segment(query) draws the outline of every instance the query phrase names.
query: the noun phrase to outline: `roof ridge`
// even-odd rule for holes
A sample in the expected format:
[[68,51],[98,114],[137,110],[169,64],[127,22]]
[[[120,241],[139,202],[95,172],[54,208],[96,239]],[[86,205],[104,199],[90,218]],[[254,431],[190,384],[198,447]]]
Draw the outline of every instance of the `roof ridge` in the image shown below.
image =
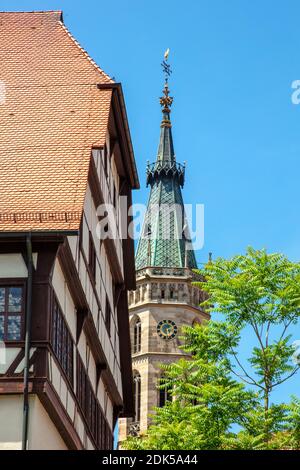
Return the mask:
[[40,14],[51,13],[58,13],[62,14],[64,12],[61,10],[30,10],[32,11],[23,10],[19,11],[21,10],[10,11],[0,10],[0,13],[9,14],[28,13],[33,14],[31,13],[37,14],[42,13]]
[[106,77],[111,83],[115,83],[115,82],[109,75],[105,73],[91,57],[88,53],[80,44],[75,38],[66,26],[62,21],[59,21],[59,23],[63,29],[84,55],[97,70],[98,71]]

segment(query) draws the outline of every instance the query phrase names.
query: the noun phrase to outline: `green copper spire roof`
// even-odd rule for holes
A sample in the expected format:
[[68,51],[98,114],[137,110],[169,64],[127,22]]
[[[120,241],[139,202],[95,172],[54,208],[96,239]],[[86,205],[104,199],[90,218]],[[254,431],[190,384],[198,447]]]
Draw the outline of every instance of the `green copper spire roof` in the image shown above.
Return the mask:
[[156,267],[193,268],[197,267],[194,250],[186,247],[191,248],[188,232],[181,189],[184,183],[185,167],[176,162],[173,143],[170,115],[173,98],[169,96],[168,80],[166,80],[163,92],[164,96],[159,99],[162,107],[162,117],[160,139],[156,162],[147,165],[147,186],[150,185],[151,189],[141,238],[140,238],[136,254],[136,268],[140,269],[147,266]]

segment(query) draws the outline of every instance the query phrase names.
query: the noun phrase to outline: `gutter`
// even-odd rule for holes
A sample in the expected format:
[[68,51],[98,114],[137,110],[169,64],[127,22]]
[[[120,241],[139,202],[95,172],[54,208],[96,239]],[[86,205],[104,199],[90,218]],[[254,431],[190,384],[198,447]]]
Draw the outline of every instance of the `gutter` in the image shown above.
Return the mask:
[[29,415],[29,369],[30,353],[31,331],[32,307],[32,286],[33,268],[32,245],[31,232],[26,237],[27,265],[28,272],[27,285],[26,315],[25,336],[25,344],[24,375],[23,406],[23,419],[22,442],[22,450],[27,450],[28,433]]
[[[31,237],[37,237],[56,236],[54,237],[63,236],[71,236],[78,235],[78,229],[73,229],[75,230],[54,230],[38,231],[40,230],[30,232]],[[22,231],[16,231],[12,232],[8,231],[1,231],[0,234],[0,239],[10,238],[12,239],[16,238],[16,239],[25,237],[24,236],[25,234],[26,238],[28,236],[28,232]]]

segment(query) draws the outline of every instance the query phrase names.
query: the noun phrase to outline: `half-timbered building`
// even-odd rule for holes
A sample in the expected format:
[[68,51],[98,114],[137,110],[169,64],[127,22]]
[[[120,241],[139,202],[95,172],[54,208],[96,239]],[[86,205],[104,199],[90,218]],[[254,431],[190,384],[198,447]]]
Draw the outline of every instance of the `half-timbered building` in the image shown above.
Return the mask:
[[[61,12],[0,13],[0,310],[0,449],[110,449],[113,445],[113,430],[118,417],[132,416],[133,404],[127,291],[135,288],[134,255],[133,241],[124,234],[130,221],[127,209],[131,204],[131,191],[139,186],[121,86],[103,72],[80,46],[64,25]],[[97,230],[99,219],[97,208],[102,204],[110,204],[115,210],[117,233],[115,238],[98,239]],[[127,207],[120,209],[121,196],[126,196]]]

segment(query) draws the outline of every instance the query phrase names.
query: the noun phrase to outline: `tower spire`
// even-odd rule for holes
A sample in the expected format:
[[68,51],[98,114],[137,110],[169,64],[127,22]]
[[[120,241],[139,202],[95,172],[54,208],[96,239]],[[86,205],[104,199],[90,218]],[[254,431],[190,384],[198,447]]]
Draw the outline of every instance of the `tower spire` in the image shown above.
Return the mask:
[[[144,225],[143,233],[139,241],[136,256],[136,266],[138,270],[146,266],[186,268],[197,268],[195,256],[193,249],[187,249],[187,245],[190,241],[187,236],[184,205],[181,190],[184,184],[185,166],[176,162],[174,149],[170,116],[173,99],[169,94],[169,77],[172,72],[168,62],[169,48],[165,53],[162,65],[164,76],[164,82],[163,96],[159,98],[162,109],[162,119],[160,127],[160,137],[156,161],[147,165],[147,183],[151,188]],[[147,228],[151,226],[151,237],[147,237]],[[167,207],[169,214],[164,213]]]

